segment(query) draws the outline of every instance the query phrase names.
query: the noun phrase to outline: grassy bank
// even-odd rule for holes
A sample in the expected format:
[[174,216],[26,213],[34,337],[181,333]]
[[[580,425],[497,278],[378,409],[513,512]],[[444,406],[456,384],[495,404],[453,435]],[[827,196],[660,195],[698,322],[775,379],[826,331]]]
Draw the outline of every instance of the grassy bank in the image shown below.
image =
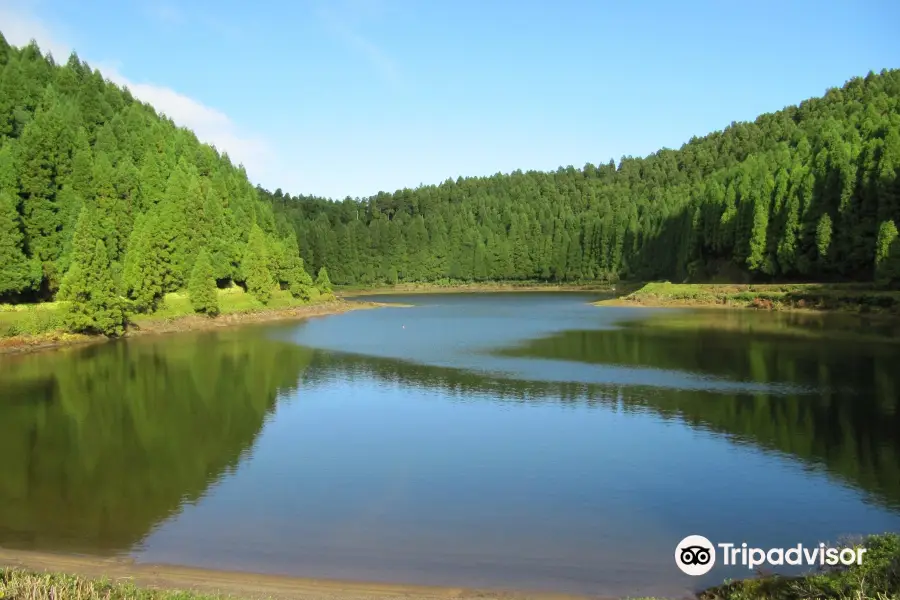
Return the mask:
[[445,281],[422,283],[405,283],[393,285],[365,286],[335,286],[335,294],[344,297],[379,294],[452,293],[513,292],[541,291],[546,292],[609,292],[613,289],[611,285],[599,283],[573,284],[558,284],[535,281],[522,281],[472,282],[445,280]]
[[[571,599],[577,597],[547,593],[532,594],[371,583],[343,582],[151,565],[137,565],[124,562],[23,552],[17,554],[0,550],[0,563],[14,566],[0,569],[0,598],[16,600],[208,600],[230,598],[287,598],[329,600],[360,600],[367,598],[433,599],[438,598],[525,599]],[[856,541],[868,550],[861,565],[830,567],[799,577],[759,576],[727,583],[699,592],[699,600],[900,600],[900,534],[889,533],[867,537]]]
[[[127,336],[215,328],[243,323],[319,316],[378,306],[372,302],[347,301],[339,298],[325,297],[309,302],[301,301],[292,297],[288,291],[277,291],[266,305],[238,287],[218,290],[220,314],[212,318],[195,313],[185,292],[167,294],[161,307],[152,314],[131,315]],[[106,340],[106,336],[99,336],[68,333],[62,326],[63,302],[26,305],[0,305],[0,353],[95,342]]]
[[863,284],[784,284],[780,285],[694,284],[674,284],[665,282],[647,284],[628,294],[613,300],[606,300],[596,303],[601,305],[684,306],[709,306],[754,308],[768,310],[823,310],[862,313],[880,313],[900,315],[900,291],[878,290]]
[[852,545],[865,547],[867,551],[861,565],[846,567],[821,567],[821,571],[798,577],[764,576],[729,582],[704,591],[699,594],[700,600],[806,600],[810,599],[831,600],[900,600],[900,533],[887,533],[862,538]]

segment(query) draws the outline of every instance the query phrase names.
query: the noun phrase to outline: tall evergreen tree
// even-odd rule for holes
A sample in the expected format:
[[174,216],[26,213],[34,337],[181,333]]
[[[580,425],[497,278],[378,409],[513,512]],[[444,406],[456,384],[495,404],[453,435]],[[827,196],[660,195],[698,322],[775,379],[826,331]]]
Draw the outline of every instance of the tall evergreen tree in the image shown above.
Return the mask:
[[130,237],[125,257],[121,285],[124,294],[132,303],[133,309],[137,312],[151,312],[157,309],[163,300],[166,290],[171,287],[171,279],[168,272],[166,258],[167,249],[161,242],[158,217],[153,213],[144,218],[139,219]]
[[68,301],[63,317],[66,327],[72,332],[98,333],[116,337],[124,332],[127,318],[123,301],[118,294],[112,276],[108,254],[104,244],[97,236],[98,229],[91,211],[85,207],[79,217],[74,236],[73,260],[62,282],[60,293],[61,298]]
[[188,290],[191,303],[195,312],[201,313],[211,316],[219,315],[218,293],[211,263],[207,252],[204,248],[200,253],[195,262],[191,273]]
[[8,191],[0,189],[0,298],[28,291],[35,283],[35,274],[32,264],[25,255],[23,251],[23,243],[24,237],[20,229],[19,218],[11,195]]
[[270,269],[270,265],[265,235],[259,225],[254,223],[251,229],[241,265],[244,281],[248,291],[262,303],[267,304],[272,297],[275,281]]
[[315,283],[316,287],[322,295],[328,295],[333,293],[332,286],[326,267],[323,266],[319,269]]
[[876,242],[875,271],[877,280],[880,284],[889,285],[900,282],[900,235],[894,221],[888,220],[881,223]]

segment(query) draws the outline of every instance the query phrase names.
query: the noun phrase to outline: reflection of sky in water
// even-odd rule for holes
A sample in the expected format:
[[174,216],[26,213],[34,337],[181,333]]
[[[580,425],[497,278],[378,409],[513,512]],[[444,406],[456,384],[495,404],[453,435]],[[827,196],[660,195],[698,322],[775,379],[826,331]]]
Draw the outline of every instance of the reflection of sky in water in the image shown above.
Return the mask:
[[[18,541],[36,550],[131,548],[138,560],[307,576],[468,586],[524,587],[615,596],[676,596],[747,571],[718,567],[702,578],[684,577],[674,565],[673,548],[686,534],[702,534],[712,540],[775,547],[833,541],[842,536],[900,530],[900,492],[896,363],[894,346],[846,345],[831,338],[818,341],[693,329],[693,310],[678,324],[688,329],[610,328],[615,320],[651,314],[666,319],[677,312],[590,307],[585,296],[542,294],[400,298],[422,306],[354,312],[329,318],[124,340],[66,352],[27,355],[0,373],[0,390],[13,389],[20,401],[0,404],[0,456],[12,456],[13,473],[0,484],[0,546]],[[854,394],[792,396],[734,392],[740,378],[765,386],[769,380],[850,386]],[[700,319],[746,319],[779,332],[773,314],[723,311]],[[498,347],[522,350],[527,358],[492,356]]]
[[593,295],[563,294],[572,302],[560,302],[560,294],[520,294],[480,295],[477,302],[459,294],[392,297],[366,297],[367,300],[413,304],[407,308],[384,308],[346,313],[337,319],[315,319],[292,328],[273,329],[272,335],[306,346],[340,352],[397,359],[435,366],[472,370],[495,376],[525,380],[595,384],[654,386],[679,389],[761,393],[778,395],[804,393],[810,390],[796,384],[731,380],[713,375],[655,368],[590,364],[560,360],[495,356],[492,351],[570,329],[613,329],[622,321],[660,314],[660,309],[590,306]]
[[[328,372],[285,398],[240,470],[220,483],[203,502],[156,530],[137,556],[144,561],[182,560],[203,566],[259,569],[307,576],[417,582],[444,585],[490,585],[618,595],[677,595],[680,591],[747,575],[741,568],[719,567],[700,579],[683,576],[674,568],[672,555],[676,542],[689,533],[704,534],[712,540],[775,547],[831,540],[850,532],[891,530],[900,524],[896,515],[866,504],[861,493],[830,478],[825,472],[751,444],[734,444],[729,438],[652,412],[541,403],[509,405],[486,396],[461,406],[446,389],[409,386],[362,373],[351,379],[326,361],[318,368]],[[221,525],[240,514],[233,527]]]

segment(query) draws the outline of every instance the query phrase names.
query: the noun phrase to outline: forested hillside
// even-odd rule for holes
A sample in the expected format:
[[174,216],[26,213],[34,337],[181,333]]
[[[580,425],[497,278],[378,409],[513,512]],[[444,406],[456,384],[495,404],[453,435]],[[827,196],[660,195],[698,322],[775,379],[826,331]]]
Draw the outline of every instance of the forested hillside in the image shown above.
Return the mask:
[[575,168],[449,180],[441,184],[340,201],[271,193],[250,184],[243,168],[111,82],[73,55],[61,66],[34,45],[11,48],[0,35],[0,302],[64,301],[71,330],[118,332],[131,314],[157,311],[166,293],[187,288],[197,312],[217,312],[215,288],[237,283],[264,303],[280,289],[302,302],[330,289],[330,283],[361,284],[456,280],[614,281],[618,279],[857,280],[897,286],[900,279],[900,69],[858,78],[817,98],[689,142],[678,150],[664,149],[650,156]]
[[547,173],[532,172],[448,180],[442,184],[379,194],[361,201],[295,197],[260,190],[273,204],[280,230],[296,230],[302,257],[315,269],[326,265],[333,281],[344,284],[408,281],[518,279],[564,281],[634,279],[800,281],[855,280],[887,283],[900,281],[900,114],[900,69],[855,79],[823,96],[688,142],[679,150],[663,149],[653,155]]
[[129,91],[108,82],[74,54],[60,67],[34,44],[20,49],[9,46],[0,34],[0,301],[67,300],[70,330],[119,332],[129,312],[152,312],[167,293],[190,285],[198,312],[215,313],[215,286],[239,282],[264,303],[279,286],[300,299],[314,294],[313,282],[301,263],[294,234],[277,235],[271,205],[261,201],[242,167],[233,165],[228,158],[130,95]]

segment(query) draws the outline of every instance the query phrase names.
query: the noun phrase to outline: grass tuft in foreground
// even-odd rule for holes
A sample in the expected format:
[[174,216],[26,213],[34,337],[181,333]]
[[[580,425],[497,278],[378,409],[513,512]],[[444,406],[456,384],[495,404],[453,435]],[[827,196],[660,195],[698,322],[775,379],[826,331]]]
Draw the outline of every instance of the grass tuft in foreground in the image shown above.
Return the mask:
[[888,533],[869,536],[854,544],[866,548],[867,552],[861,565],[825,567],[821,571],[798,577],[768,576],[727,582],[723,585],[708,589],[700,594],[700,600],[900,600],[900,533]]
[[[900,533],[886,533],[858,539],[853,545],[865,547],[867,552],[861,565],[824,567],[819,571],[799,577],[765,576],[727,582],[698,593],[699,600],[900,600]],[[235,599],[239,596],[176,589],[162,589],[56,573],[42,573],[16,568],[0,568],[0,600],[220,600]],[[468,597],[496,597],[479,593]],[[498,594],[497,597],[520,597],[516,595]],[[332,597],[339,600],[342,594],[336,593]],[[409,599],[417,596],[403,594]]]
[[53,573],[36,573],[20,569],[6,568],[0,570],[0,599],[5,600],[168,600],[224,600],[230,597],[180,590],[164,590],[141,587],[128,583],[121,583],[104,580],[94,580],[78,576]]

